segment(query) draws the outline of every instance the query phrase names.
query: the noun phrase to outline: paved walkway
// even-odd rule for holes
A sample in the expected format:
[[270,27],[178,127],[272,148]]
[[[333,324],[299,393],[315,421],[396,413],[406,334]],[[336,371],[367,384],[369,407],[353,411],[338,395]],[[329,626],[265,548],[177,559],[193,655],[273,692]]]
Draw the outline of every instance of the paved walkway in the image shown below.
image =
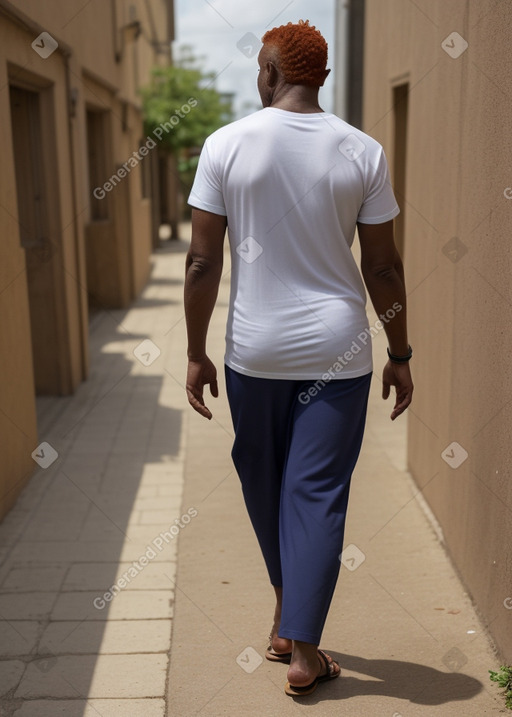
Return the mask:
[[[223,384],[220,399],[208,401],[215,418],[209,423],[188,409],[183,391],[185,344],[182,302],[184,242],[156,252],[151,283],[130,311],[99,312],[91,322],[91,377],[72,398],[40,400],[40,446],[33,455],[42,464],[0,529],[1,560],[0,575],[0,717],[169,717],[298,714],[403,717],[430,715],[479,717],[507,712],[486,671],[497,664],[479,621],[423,511],[404,466],[405,420],[389,422],[390,407],[379,398],[380,359],[385,355],[384,336],[375,338],[376,368],[364,447],[354,480],[342,569],[322,645],[341,663],[343,677],[299,702],[284,695],[286,667],[263,660],[273,607],[271,592],[230,460],[232,433]],[[221,369],[228,284],[227,269],[210,333],[210,353]]]
[[175,591],[177,536],[192,516],[181,517],[184,456],[184,410],[186,401],[181,385],[185,347],[182,321],[182,289],[185,243],[157,253],[151,281],[144,293],[129,311],[100,312],[91,319],[91,375],[72,398],[39,400],[39,436],[44,445],[33,454],[44,465],[58,454],[56,461],[36,472],[16,505],[0,527],[0,545],[4,546],[5,559],[0,568],[0,652],[1,716],[32,717],[162,717],[165,713],[165,699]]

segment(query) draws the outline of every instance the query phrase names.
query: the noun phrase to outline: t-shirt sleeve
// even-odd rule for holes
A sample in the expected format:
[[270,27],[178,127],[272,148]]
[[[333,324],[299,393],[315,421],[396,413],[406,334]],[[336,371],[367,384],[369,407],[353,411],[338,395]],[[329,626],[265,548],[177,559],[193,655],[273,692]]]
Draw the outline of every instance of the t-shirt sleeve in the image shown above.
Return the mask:
[[193,185],[188,200],[188,204],[197,208],[220,215],[226,216],[227,214],[222,192],[222,185],[218,172],[215,168],[208,139],[204,145],[201,153]]
[[396,201],[391,184],[389,170],[385,154],[381,147],[376,164],[370,167],[366,188],[365,197],[358,216],[357,221],[362,223],[373,224],[377,224],[386,222],[392,219],[401,212]]

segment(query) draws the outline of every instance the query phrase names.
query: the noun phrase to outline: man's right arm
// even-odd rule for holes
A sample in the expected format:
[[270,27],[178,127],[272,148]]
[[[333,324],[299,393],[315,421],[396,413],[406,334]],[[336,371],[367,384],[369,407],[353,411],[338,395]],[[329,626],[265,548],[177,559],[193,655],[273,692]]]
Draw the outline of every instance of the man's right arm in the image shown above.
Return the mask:
[[227,222],[225,216],[193,208],[192,213],[192,240],[186,260],[186,274],[184,292],[184,301],[188,342],[188,365],[186,387],[189,402],[196,411],[208,419],[212,418],[211,411],[204,405],[203,390],[204,385],[209,384],[213,397],[218,397],[217,374],[216,369],[206,353],[206,340],[209,323],[216,302],[223,265],[223,245]]

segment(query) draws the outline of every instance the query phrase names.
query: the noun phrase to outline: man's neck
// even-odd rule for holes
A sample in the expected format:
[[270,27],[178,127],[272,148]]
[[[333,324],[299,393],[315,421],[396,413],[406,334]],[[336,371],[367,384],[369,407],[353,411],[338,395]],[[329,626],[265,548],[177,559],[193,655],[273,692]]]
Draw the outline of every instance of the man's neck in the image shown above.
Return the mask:
[[301,85],[285,84],[277,90],[271,102],[270,107],[303,114],[314,113],[322,113],[323,111],[318,102],[318,88]]

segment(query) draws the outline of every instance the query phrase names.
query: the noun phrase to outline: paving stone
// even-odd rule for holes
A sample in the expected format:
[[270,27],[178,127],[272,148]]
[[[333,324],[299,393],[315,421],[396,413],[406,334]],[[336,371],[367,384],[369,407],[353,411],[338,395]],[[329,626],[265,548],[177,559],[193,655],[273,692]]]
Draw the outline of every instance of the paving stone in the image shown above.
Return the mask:
[[95,542],[100,539],[113,545],[121,545],[126,538],[127,534],[127,527],[124,521],[120,521],[110,520],[102,516],[95,515],[85,521],[81,529],[79,537],[80,542]]
[[55,598],[54,593],[48,593],[36,592],[24,593],[16,592],[18,593],[4,594],[0,594],[0,615],[7,620],[34,620],[46,618],[51,612]]
[[140,517],[138,523],[141,525],[145,525],[160,524],[169,521],[169,525],[173,525],[176,518],[180,516],[181,504],[181,499],[174,499],[174,504],[169,506],[167,510],[148,510],[140,511]]
[[24,539],[42,543],[47,542],[51,542],[57,539],[64,542],[73,542],[79,539],[81,528],[81,520],[77,520],[70,518],[63,520],[59,518],[52,521],[53,525],[50,523],[43,524],[34,522],[24,533]]
[[141,481],[143,485],[167,485],[174,479],[182,474],[182,466],[178,465],[173,471],[172,467],[168,467],[165,471],[161,471],[157,472],[153,469],[144,474]]
[[[63,592],[84,590],[93,591],[105,591],[115,583],[117,579],[133,567],[133,563],[78,563],[71,566],[62,588]],[[150,563],[133,577],[128,573],[130,580],[125,589],[129,590],[166,589],[170,587],[169,576],[174,578],[176,570],[176,561],[166,562]]]
[[35,621],[26,621],[18,620],[8,621],[3,618],[0,622],[0,657],[27,655],[31,653],[35,646],[42,628],[39,622]]
[[47,627],[41,639],[38,651],[41,654],[82,654],[149,653],[166,652],[170,649],[170,645],[172,621],[168,619],[156,619],[152,620],[110,620],[106,622],[88,621],[83,622],[71,621],[51,622]]
[[[10,558],[11,562],[23,565],[37,565],[42,561],[47,562],[51,557],[57,562],[67,563],[82,562],[111,562],[117,560],[124,562],[130,562],[139,558],[151,542],[162,531],[168,530],[169,523],[151,526],[133,526],[128,532],[128,542],[122,544],[115,542],[110,543],[89,541],[80,543],[58,542],[39,543],[35,542],[21,542],[13,547]],[[154,560],[159,561],[164,561],[172,560],[176,554],[176,539],[164,547]],[[145,529],[137,532],[137,528]]]
[[66,566],[48,566],[46,567],[28,568],[12,567],[2,584],[0,592],[30,591],[33,590],[53,592],[58,591],[65,575]]
[[45,697],[62,698],[129,698],[162,697],[165,689],[167,659],[166,655],[102,655],[98,656],[70,655],[55,658],[51,663],[44,659],[36,659],[29,664],[15,693],[15,698],[41,698]]
[[175,481],[155,486],[158,496],[182,496],[182,488],[181,481],[178,485]]
[[[148,486],[141,485],[137,491],[136,500],[140,498],[155,497],[158,495],[160,495],[158,486],[154,485]],[[181,492],[181,484],[178,488]]]
[[165,702],[160,699],[137,699],[123,700],[111,699],[107,700],[97,699],[90,699],[86,701],[82,700],[32,700],[24,702],[21,708],[14,713],[12,717],[152,717],[165,717]]
[[51,616],[51,620],[134,620],[168,618],[172,618],[173,589],[152,591],[122,590],[109,601],[105,597],[105,592],[97,591],[60,593]]
[[23,662],[16,660],[10,661],[0,661],[0,696],[2,696],[14,689],[20,681],[24,672],[26,666]]
[[181,505],[181,492],[176,491],[166,495],[161,494],[160,496],[149,498],[138,497],[133,505],[135,509],[143,511],[161,511],[163,508],[168,510],[169,514],[169,518],[171,521],[175,518],[176,508],[180,511]]

